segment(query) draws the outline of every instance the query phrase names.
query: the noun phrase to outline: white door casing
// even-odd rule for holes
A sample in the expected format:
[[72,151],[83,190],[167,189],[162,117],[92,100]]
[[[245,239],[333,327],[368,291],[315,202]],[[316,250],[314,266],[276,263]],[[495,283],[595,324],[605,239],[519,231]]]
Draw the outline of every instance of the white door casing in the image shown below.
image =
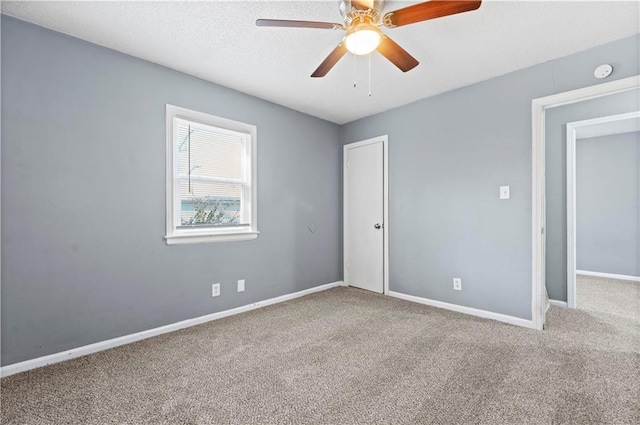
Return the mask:
[[387,240],[388,233],[386,199],[386,136],[344,145],[344,280],[347,285],[380,293],[388,293]]
[[629,132],[640,131],[640,110],[628,113],[608,116],[568,123],[566,125],[566,179],[567,185],[566,194],[567,216],[566,220],[567,224],[567,307],[575,309],[577,305],[577,292],[576,283],[577,261],[576,226],[576,159],[577,143],[579,139]]
[[640,88],[640,75],[638,75],[578,89],[532,100],[532,241],[532,325],[534,329],[542,330],[545,322],[545,306],[546,302],[545,279],[545,248],[546,242],[545,209],[545,111],[548,109],[635,89]]

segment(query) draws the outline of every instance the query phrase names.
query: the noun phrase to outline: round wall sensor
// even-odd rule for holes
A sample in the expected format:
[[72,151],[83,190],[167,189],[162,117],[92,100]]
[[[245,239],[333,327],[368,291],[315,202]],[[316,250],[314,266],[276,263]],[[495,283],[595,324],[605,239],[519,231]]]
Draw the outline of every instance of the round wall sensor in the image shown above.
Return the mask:
[[613,69],[611,65],[607,64],[604,64],[597,67],[594,72],[594,76],[598,79],[603,79],[607,77],[612,73]]

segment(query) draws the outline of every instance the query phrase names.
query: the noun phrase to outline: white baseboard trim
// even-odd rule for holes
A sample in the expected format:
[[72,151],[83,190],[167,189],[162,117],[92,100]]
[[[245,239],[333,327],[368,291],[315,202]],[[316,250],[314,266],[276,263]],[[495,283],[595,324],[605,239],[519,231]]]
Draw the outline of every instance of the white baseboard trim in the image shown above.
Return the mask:
[[576,274],[581,275],[599,277],[615,279],[632,281],[636,282],[640,282],[640,276],[635,276],[621,275],[608,273],[594,272],[590,271],[576,270]]
[[389,296],[426,305],[484,318],[490,319],[518,326],[532,329],[536,329],[532,320],[529,320],[507,315],[473,308],[434,300],[406,294],[390,291]]
[[72,359],[145,339],[155,336],[208,322],[290,300],[343,285],[343,281],[339,281],[318,286],[297,292],[253,303],[243,306],[194,318],[155,328],[95,343],[75,348],[69,350],[8,365],[0,368],[0,378],[52,364]]
[[558,307],[567,308],[568,306],[567,302],[563,301],[549,299],[550,306],[551,305]]

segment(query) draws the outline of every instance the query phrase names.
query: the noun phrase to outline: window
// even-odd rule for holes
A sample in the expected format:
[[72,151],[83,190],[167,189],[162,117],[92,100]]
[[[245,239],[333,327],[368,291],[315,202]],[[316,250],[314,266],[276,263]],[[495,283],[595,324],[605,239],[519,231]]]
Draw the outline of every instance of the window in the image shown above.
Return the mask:
[[168,245],[179,244],[252,239],[257,238],[256,179],[255,155],[256,151],[256,127],[246,124],[170,105],[166,106],[167,144],[167,217],[166,240]]

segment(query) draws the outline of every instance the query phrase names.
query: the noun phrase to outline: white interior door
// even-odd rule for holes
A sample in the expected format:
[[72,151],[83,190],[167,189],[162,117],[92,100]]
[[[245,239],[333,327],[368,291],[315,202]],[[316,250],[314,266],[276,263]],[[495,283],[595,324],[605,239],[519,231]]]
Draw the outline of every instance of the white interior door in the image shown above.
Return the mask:
[[345,205],[345,281],[347,285],[364,289],[379,293],[384,293],[385,234],[384,227],[385,208],[384,191],[385,156],[384,141],[380,139],[376,141],[366,141],[345,146]]

